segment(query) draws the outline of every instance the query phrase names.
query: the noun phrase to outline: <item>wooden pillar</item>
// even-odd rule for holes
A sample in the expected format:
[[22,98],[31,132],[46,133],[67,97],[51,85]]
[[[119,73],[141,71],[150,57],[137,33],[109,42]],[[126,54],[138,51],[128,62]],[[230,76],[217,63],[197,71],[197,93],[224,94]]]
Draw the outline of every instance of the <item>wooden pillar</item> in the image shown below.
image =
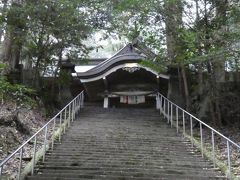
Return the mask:
[[103,107],[106,108],[110,107],[109,106],[109,99],[107,95],[105,98],[104,96],[104,103]]
[[158,93],[160,91],[160,87],[159,86],[160,82],[159,78],[160,78],[157,74],[156,78],[157,82],[157,87]]
[[[159,110],[160,108],[159,97],[157,93],[156,95],[156,109]],[[160,92],[159,81],[160,81],[159,78],[160,78],[158,74],[156,77],[157,83],[157,91]]]
[[159,97],[156,93],[156,109],[159,110],[160,108],[160,104]]
[[110,107],[109,106],[109,102],[108,91],[108,84],[107,79],[108,78],[104,77],[103,78],[105,89],[106,94],[105,94],[103,107],[106,108]]

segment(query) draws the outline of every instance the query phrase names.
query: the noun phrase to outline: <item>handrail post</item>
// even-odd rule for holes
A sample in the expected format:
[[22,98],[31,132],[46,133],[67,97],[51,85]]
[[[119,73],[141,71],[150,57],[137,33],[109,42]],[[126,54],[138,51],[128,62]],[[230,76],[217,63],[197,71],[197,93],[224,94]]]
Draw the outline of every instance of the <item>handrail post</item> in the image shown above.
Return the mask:
[[167,113],[167,117],[168,125],[170,122],[170,105],[169,104],[170,104],[168,100],[168,105]]
[[193,123],[192,116],[190,116],[190,126],[191,130],[190,128],[191,138],[191,147],[193,147]]
[[81,108],[83,108],[83,103],[84,99],[83,92],[80,97],[81,97]]
[[47,136],[48,128],[48,124],[45,128],[44,142],[44,146],[43,149],[44,147],[43,158],[43,163],[45,160],[46,149],[47,143]]
[[75,99],[72,103],[72,123],[74,121],[75,117]]
[[60,130],[59,135],[59,142],[61,143],[62,127],[62,111],[60,114],[59,129],[60,127],[59,132]]
[[202,127],[202,123],[200,121],[200,131],[201,145],[201,154],[203,158],[203,136]]
[[77,107],[77,103],[75,98],[74,103],[74,120],[76,117]]
[[36,154],[37,140],[37,136],[35,136],[34,139],[34,147],[33,152],[33,156],[32,160],[33,158],[32,164],[32,168],[31,175],[35,174],[34,173],[35,164],[36,158]]
[[79,110],[79,95],[76,99],[76,111],[78,114]]
[[68,113],[68,127],[70,127],[71,115],[71,104],[69,104]]
[[78,98],[79,108],[78,106],[79,110],[78,110],[80,113],[81,105],[81,93]]
[[164,109],[163,114],[166,119],[166,99],[164,98],[163,97],[164,101]]
[[76,113],[78,113],[78,108],[79,110],[78,103],[78,98],[80,97],[77,97],[76,100]]
[[66,132],[67,118],[67,108],[65,108],[64,113],[64,122],[63,131],[65,135]]
[[185,139],[185,115],[184,110],[182,110],[183,116],[182,120],[183,126],[183,136]]
[[170,118],[171,122],[171,128],[173,125],[173,104],[171,102],[171,120]]
[[162,95],[160,95],[160,116],[162,112]]
[[178,107],[176,105],[176,122],[177,134],[179,131],[179,123],[178,120],[179,122],[178,118],[179,114],[178,113]]
[[74,101],[74,121],[76,117],[76,98]]
[[76,119],[77,107],[77,103],[75,98],[74,103],[74,119]]
[[82,101],[82,108],[84,108],[84,93],[82,93],[82,98],[83,96]]
[[79,110],[81,110],[81,101],[82,97],[81,99],[82,95],[83,94],[80,94],[79,99]]
[[74,100],[72,103],[72,108],[71,106],[72,110],[71,113],[72,119],[72,123],[74,120],[74,112],[75,114],[74,109]]
[[155,97],[156,105],[156,110],[160,109],[159,108],[159,95],[157,93]]
[[21,179],[21,175],[22,163],[23,150],[23,146],[20,151],[20,155],[19,164],[18,174],[17,179],[20,180]]
[[[53,132],[52,137],[52,151],[54,147],[54,141],[55,135],[54,137],[55,133],[55,128],[56,122],[56,118],[54,118],[53,127],[52,134]],[[62,114],[62,113],[63,112],[59,113]]]
[[215,143],[214,136],[214,132],[215,131],[211,130],[212,134],[211,132],[212,136],[212,158],[214,169],[216,167],[215,160]]
[[229,170],[228,174],[229,172],[228,176],[231,180],[231,162],[230,151],[230,147],[228,139],[227,141],[227,150],[228,164],[228,172]]
[[81,103],[82,95],[80,93],[79,100],[79,108],[81,111]]
[[76,100],[76,109],[77,115],[79,111],[78,98],[80,97],[77,97]]

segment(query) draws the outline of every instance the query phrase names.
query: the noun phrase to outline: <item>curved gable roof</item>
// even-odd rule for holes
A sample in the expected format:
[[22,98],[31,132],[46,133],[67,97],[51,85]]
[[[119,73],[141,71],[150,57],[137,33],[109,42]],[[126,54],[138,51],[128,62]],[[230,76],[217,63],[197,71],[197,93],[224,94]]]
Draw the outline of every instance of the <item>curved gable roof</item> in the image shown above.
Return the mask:
[[95,67],[83,73],[77,73],[78,77],[83,78],[88,78],[94,76],[96,76],[102,74],[114,65],[119,64],[130,62],[138,62],[141,60],[146,59],[146,56],[135,52],[133,47],[131,43],[129,43],[115,54],[115,55],[108,59],[100,63]]

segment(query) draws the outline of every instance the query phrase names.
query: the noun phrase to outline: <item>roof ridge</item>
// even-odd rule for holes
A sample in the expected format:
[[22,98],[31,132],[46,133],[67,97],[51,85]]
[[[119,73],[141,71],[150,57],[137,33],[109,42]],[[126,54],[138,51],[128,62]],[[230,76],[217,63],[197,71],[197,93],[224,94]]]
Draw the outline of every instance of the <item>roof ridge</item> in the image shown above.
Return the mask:
[[131,43],[129,43],[127,44],[117,52],[111,57],[105,60],[100,63],[95,67],[91,69],[88,71],[86,72],[90,72],[95,70],[107,63],[119,56],[126,54],[130,54],[128,53],[127,53],[129,50],[131,50],[129,51],[133,53],[133,48]]

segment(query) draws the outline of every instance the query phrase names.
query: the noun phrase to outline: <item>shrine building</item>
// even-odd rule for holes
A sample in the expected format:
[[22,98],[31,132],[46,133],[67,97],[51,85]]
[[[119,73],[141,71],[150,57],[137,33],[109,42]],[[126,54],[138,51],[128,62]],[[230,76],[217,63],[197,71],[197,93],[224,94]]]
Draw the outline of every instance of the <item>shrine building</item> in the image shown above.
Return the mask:
[[156,103],[156,93],[160,92],[167,95],[169,80],[169,76],[165,74],[161,74],[149,68],[142,65],[141,62],[143,60],[147,60],[154,57],[153,53],[146,49],[147,48],[140,47],[138,43],[129,43],[110,58],[102,61],[94,67],[90,69],[85,72],[77,72],[77,77],[80,81],[84,88],[88,99],[88,101],[97,102],[102,102],[104,108],[116,106],[127,105],[132,106]]

